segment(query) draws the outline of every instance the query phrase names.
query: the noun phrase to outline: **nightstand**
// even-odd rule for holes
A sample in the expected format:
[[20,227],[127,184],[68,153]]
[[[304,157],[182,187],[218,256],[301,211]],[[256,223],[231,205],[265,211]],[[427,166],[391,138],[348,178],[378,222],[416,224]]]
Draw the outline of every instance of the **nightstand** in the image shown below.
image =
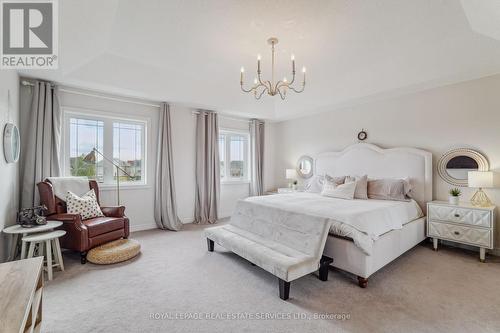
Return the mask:
[[468,203],[462,202],[457,205],[453,205],[443,201],[432,201],[427,204],[427,236],[433,238],[433,248],[437,251],[439,239],[480,247],[480,261],[485,262],[485,249],[492,249],[494,242],[494,234],[495,206],[483,207],[478,207]]

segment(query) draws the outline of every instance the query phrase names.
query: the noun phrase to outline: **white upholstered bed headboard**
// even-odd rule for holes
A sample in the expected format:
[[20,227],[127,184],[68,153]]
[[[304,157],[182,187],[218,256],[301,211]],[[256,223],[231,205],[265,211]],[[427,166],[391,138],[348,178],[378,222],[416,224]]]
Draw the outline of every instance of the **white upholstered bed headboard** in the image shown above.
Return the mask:
[[398,148],[384,149],[372,144],[363,143],[359,143],[350,146],[339,152],[330,152],[318,154],[314,160],[314,174],[328,174],[331,176],[362,175],[366,174],[370,178],[400,178],[409,177],[412,187],[412,196],[420,205],[425,213],[426,203],[432,200],[432,154],[424,150],[413,148]]

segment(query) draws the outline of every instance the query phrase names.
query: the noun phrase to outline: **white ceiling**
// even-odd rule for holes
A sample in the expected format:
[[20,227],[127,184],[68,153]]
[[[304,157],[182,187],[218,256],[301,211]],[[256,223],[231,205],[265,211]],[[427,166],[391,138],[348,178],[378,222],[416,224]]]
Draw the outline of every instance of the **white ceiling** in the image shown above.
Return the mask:
[[[181,103],[246,116],[283,120],[365,101],[494,74],[500,73],[500,0],[356,0],[316,1],[265,0],[255,1],[213,0],[144,0],[140,1],[100,0],[60,0],[60,65],[58,70],[20,71],[24,75],[57,81],[62,84],[155,100]],[[298,68],[307,66],[308,82],[305,93],[291,95],[284,102],[278,97],[265,96],[259,101],[239,90],[239,70],[242,65],[247,69],[248,84],[253,81],[257,53],[262,55],[264,77],[269,75],[270,50],[265,40],[274,35],[281,40],[277,46],[278,77],[289,76],[290,54],[295,53]]]

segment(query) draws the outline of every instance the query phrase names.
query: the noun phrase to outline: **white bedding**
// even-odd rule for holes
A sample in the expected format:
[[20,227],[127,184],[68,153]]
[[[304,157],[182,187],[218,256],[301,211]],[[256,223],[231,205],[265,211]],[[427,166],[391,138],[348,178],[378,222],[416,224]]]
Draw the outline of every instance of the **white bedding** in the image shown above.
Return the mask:
[[423,216],[422,210],[414,200],[406,201],[375,200],[371,199],[365,200],[360,199],[348,200],[325,197],[315,193],[296,192],[290,193],[246,198],[245,201],[260,205],[270,206],[290,212],[294,212],[328,218],[333,222],[330,230],[332,234],[352,238],[354,242],[366,255],[371,255],[373,243],[380,236],[392,230],[400,229],[407,223]]

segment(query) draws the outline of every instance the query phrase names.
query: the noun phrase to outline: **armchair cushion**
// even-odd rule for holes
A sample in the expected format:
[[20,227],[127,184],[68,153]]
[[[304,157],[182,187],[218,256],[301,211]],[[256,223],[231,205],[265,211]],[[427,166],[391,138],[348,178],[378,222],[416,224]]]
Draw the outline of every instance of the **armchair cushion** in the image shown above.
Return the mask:
[[97,236],[116,230],[125,228],[125,218],[107,217],[99,217],[85,220],[81,222],[87,227],[88,231],[89,237],[93,237]]

